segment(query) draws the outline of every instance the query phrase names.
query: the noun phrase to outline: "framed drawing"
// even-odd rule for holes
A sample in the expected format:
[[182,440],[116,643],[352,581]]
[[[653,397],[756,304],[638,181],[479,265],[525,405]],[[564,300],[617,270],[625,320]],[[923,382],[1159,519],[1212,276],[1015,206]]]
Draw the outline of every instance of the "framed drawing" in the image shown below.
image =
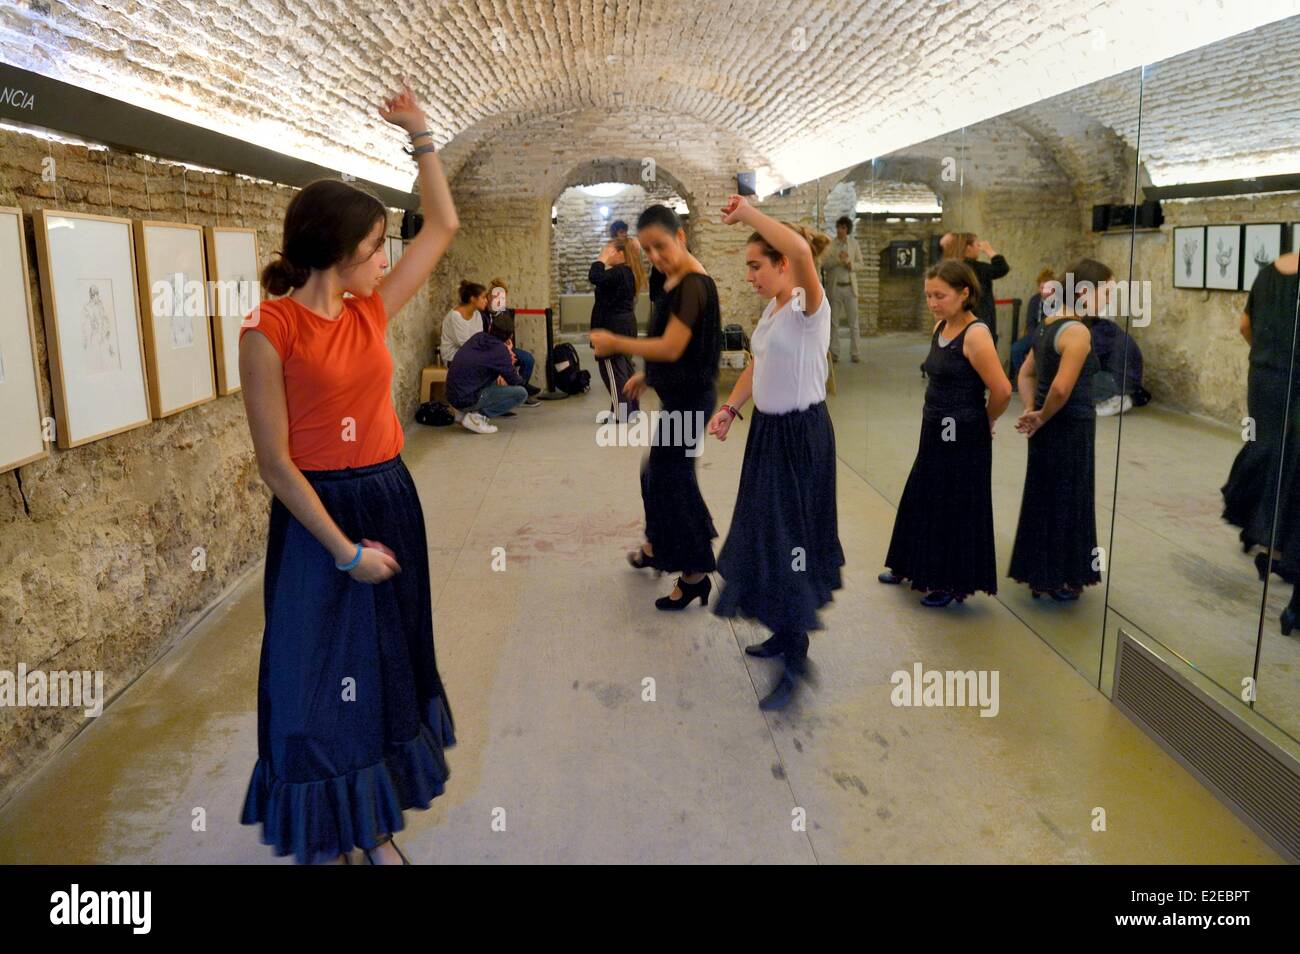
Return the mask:
[[1295,222],[1291,224],[1290,237],[1290,252],[1300,252],[1300,222]]
[[1244,240],[1241,290],[1249,291],[1259,271],[1273,261],[1282,253],[1283,223],[1268,223],[1266,224],[1248,224],[1244,226]]
[[1241,258],[1240,252],[1242,227],[1238,225],[1213,225],[1206,227],[1206,254],[1205,287],[1211,289],[1230,290],[1237,291],[1240,286]]
[[260,270],[255,229],[233,227],[204,227],[207,258],[207,270],[212,290],[210,306],[213,319],[213,345],[219,394],[225,395],[239,391],[238,339],[241,322],[261,301]]
[[43,433],[40,383],[22,215],[18,208],[0,208],[0,407],[5,410],[0,416],[0,474],[49,455]]
[[153,418],[163,418],[216,398],[212,364],[211,327],[209,317],[202,226],[137,220],[134,225],[139,285],[142,304],[147,377]]
[[147,424],[150,420],[131,219],[40,209],[34,215],[39,272],[56,418],[57,446],[71,448]]
[[1173,287],[1188,289],[1205,289],[1206,241],[1206,230],[1204,226],[1191,226],[1189,227],[1175,227],[1173,231]]
[[390,269],[395,266],[402,256],[404,249],[404,242],[400,237],[388,236],[386,240],[387,244],[386,254],[389,262]]

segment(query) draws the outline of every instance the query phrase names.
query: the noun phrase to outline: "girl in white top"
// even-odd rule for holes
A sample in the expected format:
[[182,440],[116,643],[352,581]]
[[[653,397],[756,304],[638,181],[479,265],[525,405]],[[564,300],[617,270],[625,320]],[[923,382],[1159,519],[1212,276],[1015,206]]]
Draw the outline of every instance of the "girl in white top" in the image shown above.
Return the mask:
[[822,628],[817,612],[840,586],[844,558],[837,531],[834,432],[825,402],[832,309],[818,277],[817,258],[830,239],[824,234],[775,220],[749,205],[743,197],[733,194],[722,211],[724,224],[747,224],[753,229],[746,246],[747,280],[761,296],[771,299],[751,337],[753,360],[739,377],[727,401],[711,420],[708,431],[723,441],[744,404],[752,395],[755,408],[747,439],[738,494],[729,534],[716,564],[724,582],[713,612],[723,616],[744,615],[774,630],[772,638],[745,651],[759,657],[784,656],[784,671],[759,708],[780,709],[794,696],[796,677],[805,673],[809,630]]
[[441,332],[440,353],[443,363],[449,366],[457,351],[475,334],[485,330],[482,314],[488,303],[487,288],[477,283],[462,280],[458,292],[460,304],[450,310],[444,318]]

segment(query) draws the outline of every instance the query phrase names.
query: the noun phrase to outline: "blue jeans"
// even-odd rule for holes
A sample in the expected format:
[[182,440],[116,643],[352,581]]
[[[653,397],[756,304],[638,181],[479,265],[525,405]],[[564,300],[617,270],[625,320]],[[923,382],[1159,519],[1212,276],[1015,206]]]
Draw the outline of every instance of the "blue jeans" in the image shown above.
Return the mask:
[[1020,367],[1028,353],[1032,350],[1033,338],[1032,332],[1012,343],[1010,352],[1011,368],[1011,378],[1014,388]]
[[466,413],[478,412],[489,418],[501,416],[523,402],[528,395],[524,387],[493,384],[485,387],[480,391],[474,404],[462,410]]
[[534,356],[528,351],[517,348],[515,348],[514,353],[519,365],[519,373],[525,385],[529,384],[535,364]]

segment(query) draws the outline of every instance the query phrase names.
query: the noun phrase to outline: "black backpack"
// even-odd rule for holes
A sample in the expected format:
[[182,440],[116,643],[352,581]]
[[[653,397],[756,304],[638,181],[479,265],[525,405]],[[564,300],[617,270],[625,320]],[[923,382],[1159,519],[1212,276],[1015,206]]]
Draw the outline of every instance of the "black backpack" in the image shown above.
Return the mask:
[[554,346],[551,356],[555,385],[558,389],[571,396],[589,391],[591,378],[590,372],[581,369],[578,355],[575,348],[570,343],[562,343]]
[[748,350],[749,342],[742,325],[733,323],[724,327],[722,350],[731,351]]
[[445,426],[455,423],[455,415],[449,406],[442,402],[429,401],[422,404],[416,412],[415,418],[418,423],[433,426]]

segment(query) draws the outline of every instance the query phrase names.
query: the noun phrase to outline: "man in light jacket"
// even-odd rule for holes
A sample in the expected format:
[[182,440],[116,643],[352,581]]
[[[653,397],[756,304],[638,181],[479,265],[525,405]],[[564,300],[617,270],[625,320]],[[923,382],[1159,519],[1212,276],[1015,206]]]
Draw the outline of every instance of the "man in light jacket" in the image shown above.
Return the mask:
[[846,322],[850,329],[850,355],[853,362],[860,362],[857,271],[861,260],[858,244],[852,236],[853,222],[848,216],[841,216],[836,223],[836,237],[828,244],[821,257],[822,280],[831,304],[831,330],[830,349],[832,360],[838,361],[840,346],[839,327]]

